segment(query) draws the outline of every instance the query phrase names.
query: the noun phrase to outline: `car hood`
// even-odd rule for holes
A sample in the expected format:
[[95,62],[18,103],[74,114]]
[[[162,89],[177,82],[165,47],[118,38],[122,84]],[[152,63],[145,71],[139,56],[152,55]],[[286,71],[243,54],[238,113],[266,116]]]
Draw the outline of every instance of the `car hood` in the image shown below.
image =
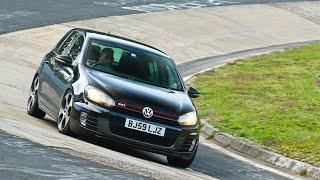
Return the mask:
[[116,76],[93,70],[88,70],[88,75],[90,76],[91,84],[98,87],[113,98],[117,105],[126,106],[139,107],[137,108],[149,107],[158,112],[171,115],[174,117],[178,117],[178,116],[195,110],[194,106],[190,99],[186,93],[182,91],[174,91],[159,87],[136,81]]

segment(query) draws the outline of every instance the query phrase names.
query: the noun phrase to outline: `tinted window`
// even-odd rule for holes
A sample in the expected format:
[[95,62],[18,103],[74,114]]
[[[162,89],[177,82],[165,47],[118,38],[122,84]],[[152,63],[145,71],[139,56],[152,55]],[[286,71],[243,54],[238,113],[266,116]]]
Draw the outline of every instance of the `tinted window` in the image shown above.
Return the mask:
[[55,52],[58,52],[59,49],[62,44],[69,36],[72,32],[73,31],[70,31],[64,35],[62,39],[60,39],[58,43],[56,45],[54,49]]
[[60,47],[57,52],[57,53],[61,55],[65,55],[69,52],[68,51],[70,48],[74,39],[78,37],[79,33],[78,35],[78,32],[72,32],[65,40]]
[[76,60],[79,55],[81,52],[82,47],[84,42],[84,38],[81,34],[74,42],[72,46],[67,53],[67,55],[71,56],[73,60]]
[[84,37],[78,32],[72,32],[71,35],[68,36],[61,46],[57,53],[61,55],[68,55],[72,57],[73,61],[75,61],[81,52],[82,47],[84,42]]
[[85,63],[87,67],[110,74],[150,84],[157,86],[175,90],[182,91],[182,85],[179,78],[175,68],[171,60],[165,57],[152,53],[142,50],[118,44],[111,43],[100,40],[91,40],[89,44],[88,53]]

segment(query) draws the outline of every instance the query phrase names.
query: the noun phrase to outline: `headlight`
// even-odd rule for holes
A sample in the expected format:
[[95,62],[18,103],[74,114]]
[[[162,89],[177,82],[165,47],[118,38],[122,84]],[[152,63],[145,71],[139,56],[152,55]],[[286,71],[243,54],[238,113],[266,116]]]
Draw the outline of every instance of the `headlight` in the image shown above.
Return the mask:
[[190,112],[180,116],[178,120],[179,124],[182,125],[196,125],[197,121],[197,116],[195,110],[194,112]]
[[89,85],[87,86],[86,87],[84,93],[85,94],[85,98],[89,100],[98,104],[100,104],[109,107],[115,106],[115,103],[113,99],[105,93],[100,90],[99,89],[94,87],[90,85]]

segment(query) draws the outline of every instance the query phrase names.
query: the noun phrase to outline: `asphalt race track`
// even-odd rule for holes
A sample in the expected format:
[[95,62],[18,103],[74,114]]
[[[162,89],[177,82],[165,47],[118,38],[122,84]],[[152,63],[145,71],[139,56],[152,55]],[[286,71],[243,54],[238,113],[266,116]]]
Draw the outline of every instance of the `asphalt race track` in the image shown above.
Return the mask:
[[56,179],[56,178],[63,179],[101,179],[105,178],[112,179],[146,179],[137,175],[101,165],[86,160],[66,155],[68,154],[59,153],[47,147],[35,144],[26,140],[19,139],[0,131],[0,140],[1,144],[0,149],[0,179]]
[[[195,0],[191,2],[187,0],[108,0],[82,0],[81,2],[77,0],[62,0],[58,1],[46,0],[31,0],[27,1],[9,0],[3,0],[0,4],[0,34],[31,28],[77,20],[88,19],[97,17],[112,16],[159,11],[216,6],[239,4],[258,3],[274,2],[277,0]],[[77,178],[84,177],[95,179],[107,178],[116,179],[141,178],[139,176],[77,158],[68,156],[53,149],[44,147],[25,140],[21,140],[0,131],[0,178],[10,177],[11,178],[20,178],[28,175],[30,179],[45,177]],[[220,179],[286,179],[286,178],[272,172],[265,170],[243,161],[237,159],[201,143],[196,159],[190,168],[194,170]],[[163,164],[167,164],[164,156],[156,155],[151,153],[118,147],[116,149],[112,144],[107,146],[103,143],[87,139],[82,139],[94,144],[119,151],[127,154]],[[194,64],[191,62],[180,67],[184,76],[192,75],[187,70]],[[15,162],[16,158],[22,162]],[[278,0],[277,3],[286,0]]]

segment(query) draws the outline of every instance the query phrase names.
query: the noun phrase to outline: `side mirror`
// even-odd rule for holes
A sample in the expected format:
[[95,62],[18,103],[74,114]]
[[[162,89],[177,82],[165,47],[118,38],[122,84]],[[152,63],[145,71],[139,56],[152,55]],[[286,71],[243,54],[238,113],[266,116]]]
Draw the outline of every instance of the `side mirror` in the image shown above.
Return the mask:
[[188,93],[189,97],[194,98],[195,98],[199,97],[200,93],[198,90],[192,87],[190,87],[187,93]]
[[72,62],[72,57],[67,55],[59,55],[55,57],[55,61],[60,64],[68,67],[73,67]]

